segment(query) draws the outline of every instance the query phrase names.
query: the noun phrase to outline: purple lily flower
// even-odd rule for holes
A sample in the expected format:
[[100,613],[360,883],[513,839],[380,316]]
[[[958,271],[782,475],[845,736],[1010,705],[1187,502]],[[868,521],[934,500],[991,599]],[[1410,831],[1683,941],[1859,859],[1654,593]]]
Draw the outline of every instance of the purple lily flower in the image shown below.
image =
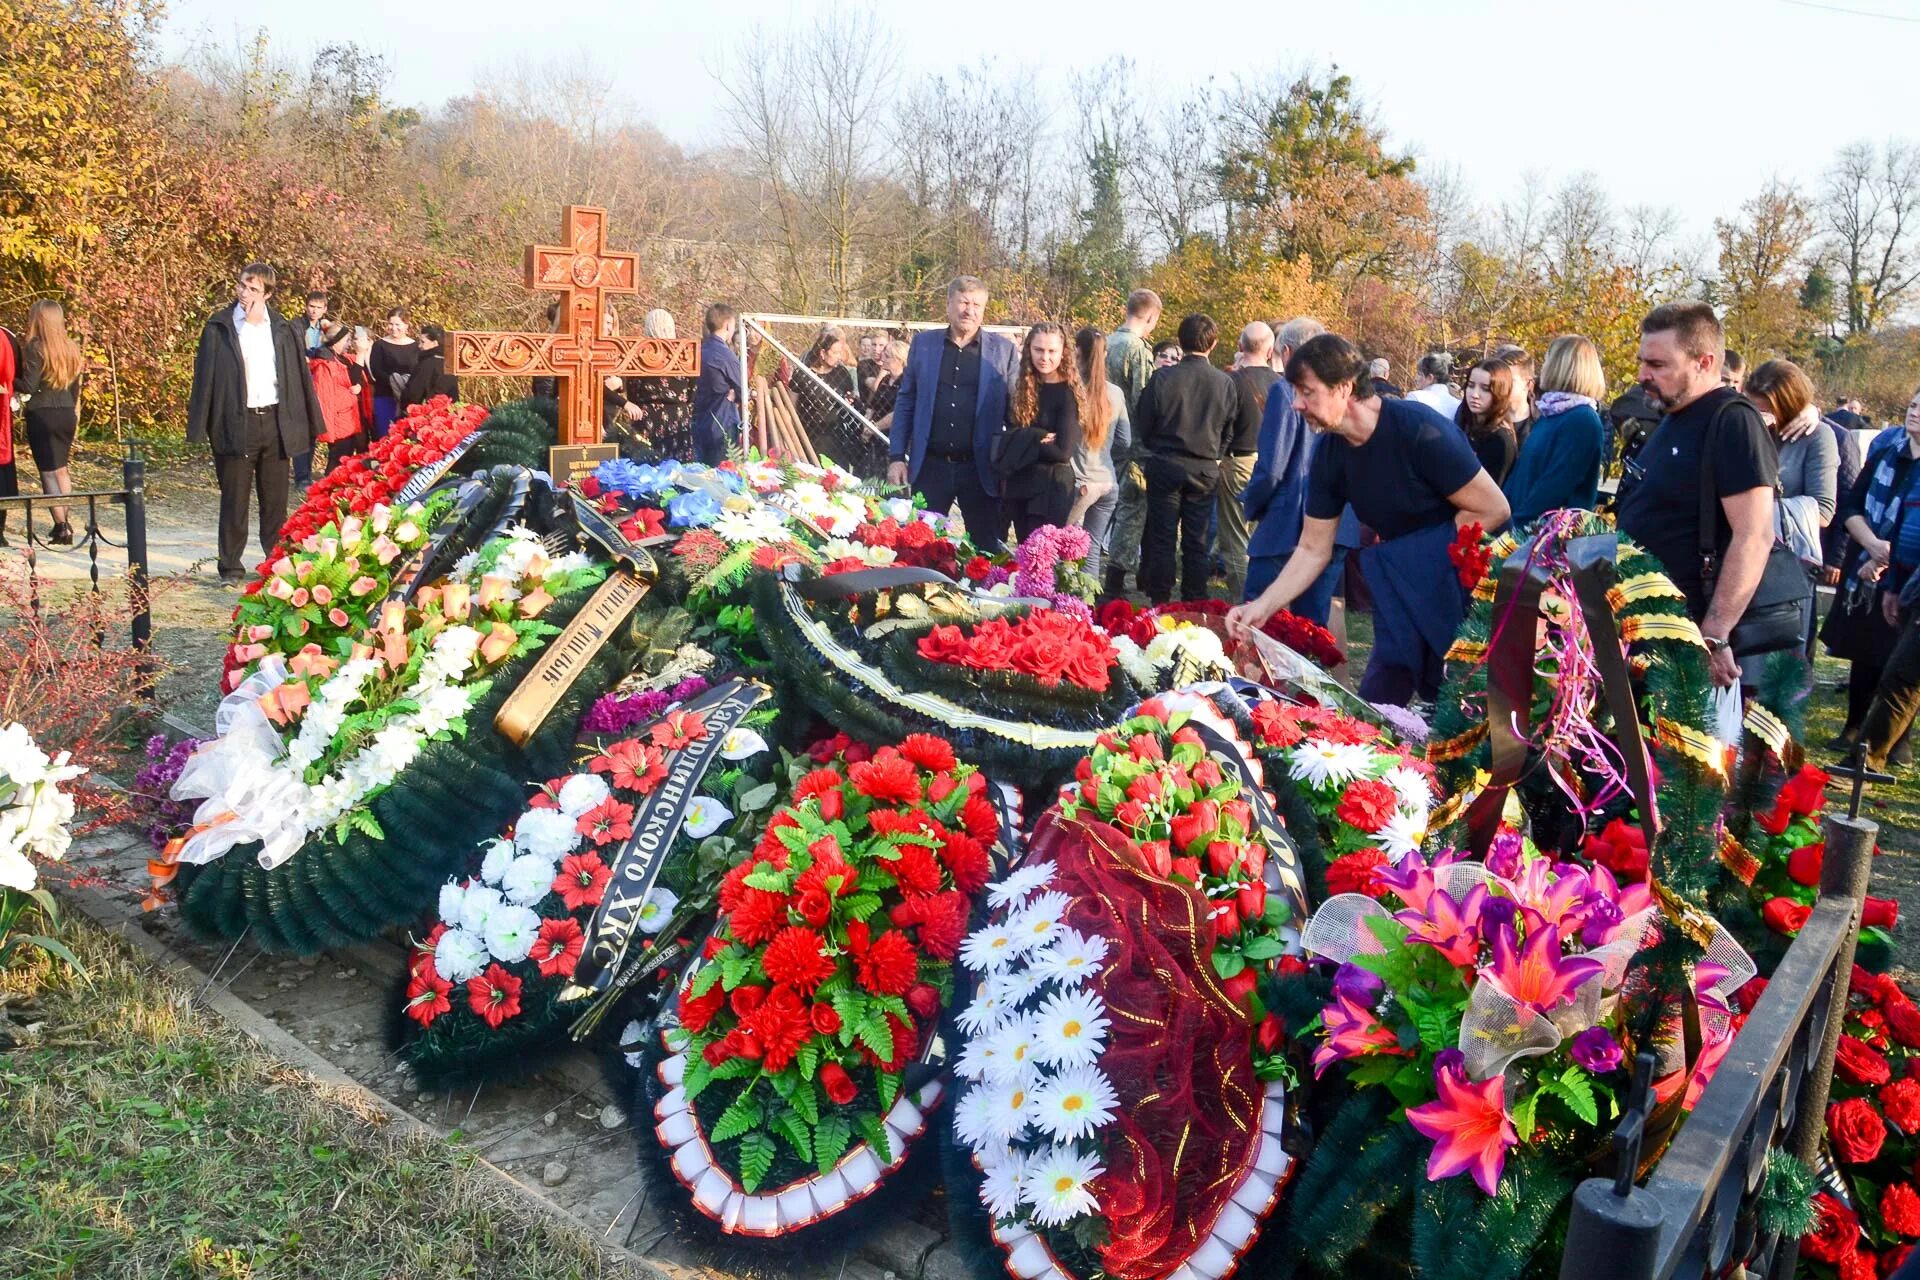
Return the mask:
[[1601,962],[1590,957],[1562,955],[1559,931],[1529,912],[1527,937],[1523,945],[1510,925],[1494,930],[1491,940],[1492,960],[1482,976],[1516,1003],[1543,1013],[1572,1000],[1579,986],[1605,970]]
[[1380,997],[1384,991],[1384,983],[1379,976],[1357,965],[1343,962],[1335,973],[1333,988],[1336,995],[1370,1008]]

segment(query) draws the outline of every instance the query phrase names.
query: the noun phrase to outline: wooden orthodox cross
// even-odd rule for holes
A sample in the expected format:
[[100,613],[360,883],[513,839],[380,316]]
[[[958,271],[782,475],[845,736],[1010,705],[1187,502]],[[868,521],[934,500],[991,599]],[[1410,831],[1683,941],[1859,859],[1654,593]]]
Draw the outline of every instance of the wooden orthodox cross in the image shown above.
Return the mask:
[[565,207],[560,244],[528,246],[525,275],[526,288],[562,294],[558,322],[553,333],[452,332],[447,335],[447,371],[460,376],[553,376],[558,380],[558,437],[561,445],[596,445],[602,440],[602,382],[607,376],[640,377],[691,376],[699,374],[699,342],[692,340],[610,336],[602,332],[610,295],[638,293],[638,254],[608,251],[606,209],[571,205]]

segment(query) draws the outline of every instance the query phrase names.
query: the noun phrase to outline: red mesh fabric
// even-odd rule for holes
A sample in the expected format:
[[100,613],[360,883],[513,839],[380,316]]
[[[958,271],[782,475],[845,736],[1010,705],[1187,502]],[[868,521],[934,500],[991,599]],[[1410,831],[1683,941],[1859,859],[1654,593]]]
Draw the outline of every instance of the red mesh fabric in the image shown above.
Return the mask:
[[1034,831],[1030,857],[1056,863],[1055,887],[1075,899],[1066,919],[1076,930],[1108,940],[1110,955],[1095,984],[1114,1025],[1101,1064],[1121,1099],[1121,1112],[1104,1132],[1106,1170],[1098,1190],[1112,1232],[1101,1252],[1107,1273],[1122,1280],[1148,1280],[1176,1268],[1204,1239],[1253,1158],[1259,1137],[1256,1116],[1260,1091],[1251,1060],[1251,1020],[1225,995],[1212,970],[1213,931],[1204,901],[1194,889],[1153,876],[1127,837],[1109,825],[1061,819],[1048,812]]

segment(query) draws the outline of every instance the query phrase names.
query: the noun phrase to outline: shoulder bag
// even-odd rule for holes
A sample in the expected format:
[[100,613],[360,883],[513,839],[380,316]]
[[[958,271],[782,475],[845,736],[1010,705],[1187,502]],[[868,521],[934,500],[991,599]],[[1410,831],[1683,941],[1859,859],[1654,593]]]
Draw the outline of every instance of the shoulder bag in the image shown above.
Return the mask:
[[[1798,555],[1775,536],[1761,578],[1743,614],[1729,636],[1729,646],[1738,658],[1796,648],[1805,642],[1805,610],[1812,596],[1812,581]],[[1715,539],[1721,518],[1714,479],[1714,457],[1721,419],[1736,401],[1730,401],[1714,413],[1702,440],[1699,532],[1703,614],[1716,588],[1721,558]],[[1777,480],[1774,495],[1780,501]]]

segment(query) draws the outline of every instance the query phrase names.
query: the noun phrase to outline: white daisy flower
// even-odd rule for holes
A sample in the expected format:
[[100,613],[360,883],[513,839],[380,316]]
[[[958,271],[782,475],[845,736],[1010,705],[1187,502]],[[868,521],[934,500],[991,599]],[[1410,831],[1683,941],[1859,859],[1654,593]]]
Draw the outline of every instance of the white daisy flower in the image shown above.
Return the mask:
[[656,934],[666,927],[672,918],[679,901],[676,895],[664,887],[656,887],[649,892],[641,908],[637,922],[640,931],[645,934]]
[[1009,919],[1007,926],[1020,950],[1027,951],[1045,946],[1063,926],[1062,920],[1073,902],[1067,894],[1058,892],[1046,892],[1032,899]]
[[995,998],[986,992],[981,992],[956,1016],[956,1023],[960,1031],[970,1036],[982,1036],[997,1028],[1008,1006],[1006,1002]]
[[956,1138],[969,1149],[978,1150],[987,1143],[987,1135],[994,1117],[992,1093],[991,1089],[975,1085],[966,1089],[955,1108],[953,1124]]
[[1392,788],[1404,808],[1423,814],[1433,802],[1432,784],[1416,770],[1403,764],[1389,769],[1380,779]]
[[1012,1007],[1018,1007],[1027,1004],[1048,982],[1047,976],[1029,965],[1015,969],[1011,968],[992,975],[989,980],[990,987]]
[[716,831],[734,816],[727,807],[711,797],[702,795],[695,797],[688,807],[683,823],[683,833],[692,839],[703,839]]
[[1013,934],[1006,924],[990,924],[972,932],[962,945],[960,956],[963,965],[977,972],[1000,969],[1021,950]]
[[1118,1105],[1117,1095],[1112,1085],[1096,1067],[1089,1065],[1071,1069],[1036,1086],[1030,1114],[1033,1124],[1057,1141],[1072,1141],[1089,1136],[1112,1120]]
[[760,734],[749,728],[737,728],[728,733],[723,740],[720,753],[722,758],[732,761],[747,759],[768,749],[768,744]]
[[986,1170],[980,1193],[982,1203],[996,1219],[1005,1219],[1013,1217],[1019,1205],[1026,1176],[1026,1161],[1017,1153],[1010,1153],[1006,1159]]
[[582,773],[570,777],[560,788],[557,798],[560,811],[568,817],[576,819],[605,801],[609,797],[611,788],[603,776],[593,773]]
[[1374,839],[1389,858],[1396,862],[1420,848],[1425,838],[1427,825],[1425,816],[1397,810],[1376,835]]
[[994,1039],[999,1028],[997,1024],[984,1034],[971,1037],[967,1040],[953,1069],[962,1079],[981,1080],[985,1078],[995,1058]]
[[1039,1058],[1045,1064],[1058,1067],[1090,1065],[1097,1060],[1105,1042],[1110,1023],[1102,1001],[1090,991],[1075,990],[1054,995],[1041,1006],[1034,1016],[1033,1023]]
[[1043,952],[1030,958],[1030,965],[1045,977],[1073,985],[1086,981],[1101,972],[1110,948],[1106,939],[1097,935],[1085,935],[1064,926],[1056,935],[1051,945]]
[[1023,1082],[1014,1082],[983,1086],[982,1091],[988,1096],[986,1137],[991,1141],[1011,1143],[1021,1140],[1026,1133],[1032,1097],[1031,1089]]
[[1071,1146],[1057,1145],[1043,1153],[1036,1153],[1028,1162],[1020,1191],[1022,1202],[1032,1206],[1034,1223],[1044,1226],[1058,1226],[1076,1217],[1098,1212],[1099,1206],[1090,1186],[1104,1171],[1095,1156],[1078,1152]]
[[1009,1021],[994,1032],[988,1042],[991,1056],[986,1060],[986,1078],[995,1083],[1014,1083],[1029,1077],[1039,1057],[1040,1047],[1033,1016],[1023,1015]]
[[557,861],[574,851],[582,840],[574,818],[557,809],[540,808],[526,811],[515,825],[515,843],[521,851]]
[[998,1141],[984,1141],[973,1153],[978,1167],[983,1170],[994,1168],[1010,1159],[1018,1159],[1018,1153],[1009,1143]]
[[478,884],[469,884],[464,893],[457,924],[476,934],[483,935],[493,914],[504,907],[504,901],[500,891]]
[[1301,743],[1288,753],[1289,771],[1294,778],[1315,789],[1333,785],[1341,785],[1368,774],[1375,759],[1375,753],[1364,746],[1336,743],[1321,739],[1314,739]]
[[1051,861],[1022,866],[1000,881],[988,886],[989,906],[995,910],[1017,905],[1033,892],[1050,884],[1054,871],[1054,865]]
[[526,959],[538,937],[541,924],[540,917],[527,906],[503,905],[488,918],[483,935],[487,947],[494,957],[506,963],[517,963]]
[[486,966],[490,957],[485,943],[479,934],[464,928],[452,928],[442,935],[434,949],[434,967],[441,977],[452,983],[459,984],[479,975]]
[[538,902],[550,892],[558,864],[554,861],[536,854],[523,854],[513,859],[500,881],[503,897],[510,903],[529,907]]

